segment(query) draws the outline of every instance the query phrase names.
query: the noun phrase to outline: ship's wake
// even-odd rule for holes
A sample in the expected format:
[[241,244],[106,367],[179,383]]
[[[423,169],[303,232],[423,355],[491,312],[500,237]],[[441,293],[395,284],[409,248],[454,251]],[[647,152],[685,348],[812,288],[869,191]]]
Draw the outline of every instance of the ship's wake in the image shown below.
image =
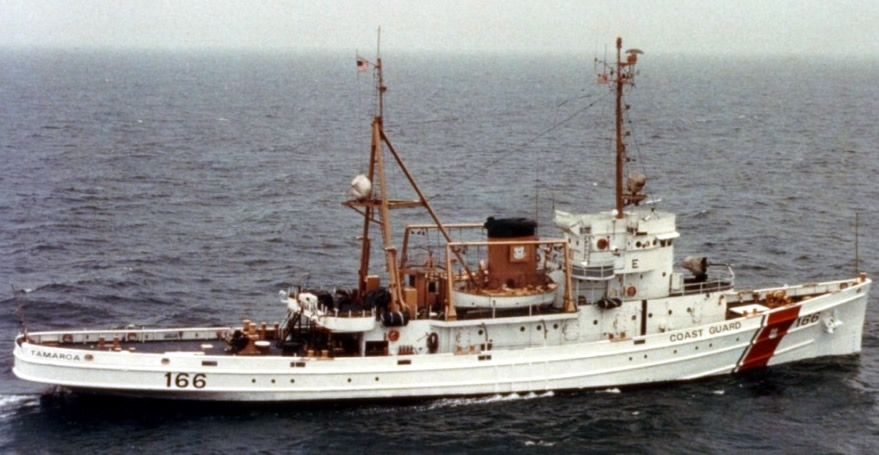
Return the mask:
[[515,393],[505,394],[497,394],[489,396],[466,398],[447,398],[436,400],[428,405],[427,409],[432,410],[437,409],[476,405],[481,405],[498,402],[504,402],[526,400],[551,397],[555,395],[553,391],[548,391],[541,393],[531,392],[524,394]]
[[40,403],[40,395],[36,394],[4,394],[0,396],[0,420],[5,420],[24,410],[39,407]]

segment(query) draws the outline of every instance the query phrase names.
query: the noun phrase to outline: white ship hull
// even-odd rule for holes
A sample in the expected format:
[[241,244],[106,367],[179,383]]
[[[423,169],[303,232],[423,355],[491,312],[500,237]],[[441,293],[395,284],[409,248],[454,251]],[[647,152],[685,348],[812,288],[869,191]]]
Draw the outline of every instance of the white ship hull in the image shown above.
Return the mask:
[[[675,330],[632,337],[582,342],[593,324],[586,308],[573,314],[521,317],[504,323],[521,324],[524,332],[540,326],[545,343],[523,347],[455,349],[443,340],[446,353],[325,358],[294,357],[277,355],[249,356],[213,355],[199,351],[179,352],[132,352],[94,349],[97,337],[120,336],[124,345],[141,346],[184,340],[217,344],[216,338],[232,328],[199,328],[166,330],[45,332],[19,336],[16,343],[14,373],[20,378],[82,392],[137,397],[194,400],[263,402],[401,398],[520,393],[611,387],[697,379],[812,358],[860,353],[870,279],[863,278],[783,289],[817,294],[800,302],[757,313]],[[467,321],[421,321],[451,338]],[[423,336],[425,328],[412,321],[401,336]],[[742,294],[729,292],[712,296],[722,302]],[[572,334],[571,324],[578,324],[576,339]]]

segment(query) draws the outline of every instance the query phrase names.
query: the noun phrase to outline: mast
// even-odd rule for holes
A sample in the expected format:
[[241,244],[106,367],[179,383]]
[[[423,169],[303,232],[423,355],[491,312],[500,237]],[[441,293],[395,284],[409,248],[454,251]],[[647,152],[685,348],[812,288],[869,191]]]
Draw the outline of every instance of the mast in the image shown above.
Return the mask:
[[[361,242],[361,257],[359,273],[357,298],[361,303],[367,292],[367,281],[370,258],[370,245],[369,226],[372,222],[381,226],[382,245],[385,253],[386,270],[389,281],[388,287],[391,296],[390,311],[399,311],[404,304],[403,291],[396,248],[393,244],[390,211],[397,208],[424,207],[447,242],[452,242],[452,239],[383,130],[383,95],[387,89],[383,81],[382,62],[379,49],[377,53],[376,63],[372,64],[376,73],[378,114],[373,118],[369,169],[367,178],[378,190],[378,199],[371,195],[363,199],[347,201],[343,204],[356,210],[363,208],[361,213],[364,217]],[[386,166],[384,155],[385,145],[399,167],[418,196],[417,201],[391,199],[387,191]],[[454,248],[453,252],[471,282],[475,285],[477,281],[458,250]],[[380,28],[378,43],[380,47]]]
[[622,219],[624,215],[623,211],[624,207],[623,194],[623,178],[625,155],[625,145],[622,139],[622,102],[624,78],[623,77],[623,65],[621,59],[621,55],[622,39],[618,37],[616,43],[617,54],[615,87],[616,91],[615,116],[616,146],[616,171],[615,188],[616,218]]
[[380,52],[380,45],[381,29],[379,26],[377,33],[377,62],[375,66],[376,68],[378,80],[378,116],[377,118],[380,123],[383,117],[383,94],[387,89],[384,85],[383,81],[382,62]]
[[[369,182],[374,182],[377,156],[381,154],[381,148],[376,131],[376,126],[381,126],[383,114],[383,94],[386,89],[383,82],[380,53],[380,26],[377,32],[377,57],[376,62],[373,66],[377,76],[377,96],[378,112],[372,122],[372,137],[370,149],[370,157],[367,178]],[[371,247],[369,232],[370,223],[374,221],[373,205],[364,205],[363,210],[364,218],[361,239],[361,257],[358,275],[358,290],[356,298],[361,302],[366,293]],[[380,180],[384,181],[383,172]],[[381,185],[383,193],[385,184]]]
[[[632,204],[637,204],[646,199],[646,195],[640,192],[646,182],[646,177],[642,174],[635,172],[628,177],[629,181],[625,181],[625,166],[628,161],[624,139],[628,133],[623,131],[623,111],[630,107],[623,103],[624,89],[626,85],[634,85],[635,72],[634,67],[637,61],[637,55],[644,53],[637,49],[629,49],[625,51],[626,59],[622,60],[622,39],[617,37],[616,46],[617,51],[616,62],[612,66],[606,62],[602,62],[605,68],[611,67],[612,81],[614,85],[615,98],[615,206],[617,219],[623,219],[625,206]],[[609,79],[606,72],[598,74],[598,83],[606,83]]]

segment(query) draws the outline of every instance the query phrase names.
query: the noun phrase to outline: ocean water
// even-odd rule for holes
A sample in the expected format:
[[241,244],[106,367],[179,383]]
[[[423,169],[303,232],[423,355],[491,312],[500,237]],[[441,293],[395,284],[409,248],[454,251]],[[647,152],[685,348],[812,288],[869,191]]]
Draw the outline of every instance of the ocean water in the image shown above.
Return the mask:
[[[350,180],[367,165],[370,117],[375,111],[372,75],[355,73],[353,54],[194,53],[2,50],[0,54],[0,296],[0,342],[0,451],[11,453],[265,453],[366,452],[769,453],[871,453],[879,441],[879,302],[871,298],[861,355],[813,361],[696,382],[637,388],[391,403],[225,407],[86,399],[75,395],[44,395],[45,388],[17,380],[11,372],[13,339],[19,329],[18,306],[30,330],[137,325],[229,324],[244,318],[273,321],[284,315],[276,291],[305,280],[321,286],[352,286],[356,279],[359,215],[341,206]],[[631,165],[649,175],[648,190],[660,209],[678,213],[677,258],[696,253],[734,266],[739,289],[849,277],[855,269],[855,212],[859,213],[859,267],[875,277],[878,261],[879,135],[879,59],[734,58],[651,55],[647,43],[634,90],[628,95]],[[536,216],[542,236],[552,236],[553,208],[585,212],[613,208],[612,99],[595,81],[591,56],[385,54],[385,129],[444,221],[482,221],[488,216]],[[392,172],[396,196],[412,196],[398,172]],[[12,288],[30,290],[17,303]],[[396,225],[423,219],[404,214]]]

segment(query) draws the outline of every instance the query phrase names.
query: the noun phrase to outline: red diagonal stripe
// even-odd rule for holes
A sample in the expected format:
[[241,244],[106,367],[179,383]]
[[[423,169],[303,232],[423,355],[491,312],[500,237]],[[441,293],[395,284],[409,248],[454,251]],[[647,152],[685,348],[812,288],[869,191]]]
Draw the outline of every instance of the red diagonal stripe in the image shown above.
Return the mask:
[[750,348],[738,371],[742,371],[754,368],[763,367],[767,365],[769,360],[773,355],[780,342],[791,326],[798,318],[801,307],[800,304],[792,307],[768,314],[768,324],[760,330],[755,342]]

